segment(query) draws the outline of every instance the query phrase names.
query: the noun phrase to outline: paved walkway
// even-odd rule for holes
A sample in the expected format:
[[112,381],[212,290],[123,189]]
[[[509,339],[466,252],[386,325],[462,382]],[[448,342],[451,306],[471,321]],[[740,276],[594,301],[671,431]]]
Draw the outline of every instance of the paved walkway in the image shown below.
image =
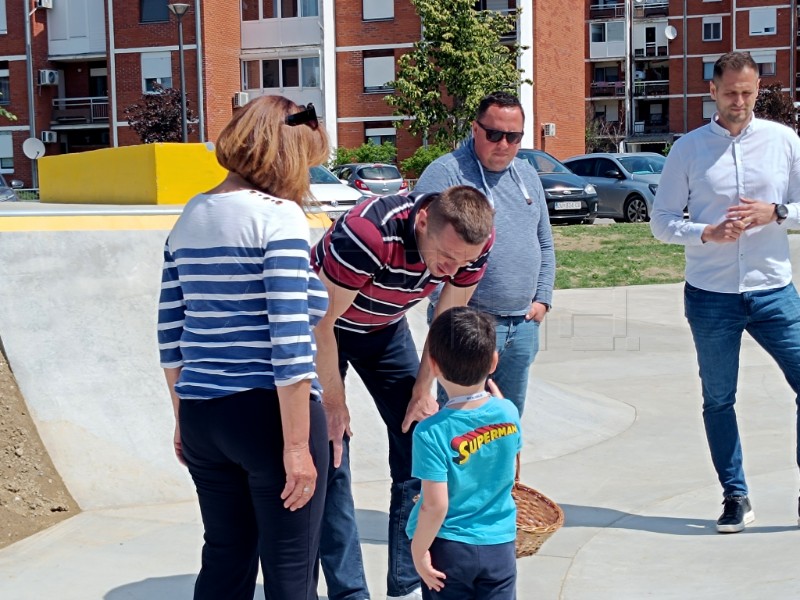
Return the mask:
[[[694,351],[682,314],[680,284],[609,289],[558,291],[542,335],[543,348],[534,366],[524,424],[523,480],[556,499],[566,511],[566,523],[535,556],[518,561],[520,599],[564,600],[715,599],[786,599],[800,597],[797,514],[798,474],[794,464],[795,408],[791,392],[772,361],[748,338],[743,346],[739,414],[756,522],[742,534],[721,536],[714,529],[721,499],[704,440]],[[50,529],[0,551],[0,599],[37,600],[53,596],[66,600],[148,600],[189,598],[199,561],[202,531],[190,481],[171,456],[171,412],[154,347],[155,306],[164,231],[133,230],[46,233],[26,231],[0,232],[0,337],[38,427],[56,465],[84,512]],[[385,441],[377,414],[357,379],[348,382],[355,435],[352,449],[356,500],[369,583],[375,599],[385,598],[386,526],[389,488]],[[419,309],[409,316],[418,341],[426,329]]]

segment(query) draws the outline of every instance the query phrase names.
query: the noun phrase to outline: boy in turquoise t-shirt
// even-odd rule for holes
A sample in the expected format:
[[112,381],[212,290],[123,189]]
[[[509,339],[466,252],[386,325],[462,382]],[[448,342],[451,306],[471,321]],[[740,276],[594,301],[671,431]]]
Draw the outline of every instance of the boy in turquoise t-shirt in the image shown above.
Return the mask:
[[515,557],[516,509],[511,493],[515,471],[515,457],[522,445],[519,412],[512,402],[485,391],[486,379],[496,366],[494,321],[490,316],[468,307],[457,307],[444,312],[431,325],[427,342],[432,368],[448,395],[449,401],[440,411],[418,424],[413,434],[412,475],[422,480],[421,496],[410,515],[406,530],[412,540],[411,549],[415,566],[423,582],[422,599],[516,599],[516,561]]

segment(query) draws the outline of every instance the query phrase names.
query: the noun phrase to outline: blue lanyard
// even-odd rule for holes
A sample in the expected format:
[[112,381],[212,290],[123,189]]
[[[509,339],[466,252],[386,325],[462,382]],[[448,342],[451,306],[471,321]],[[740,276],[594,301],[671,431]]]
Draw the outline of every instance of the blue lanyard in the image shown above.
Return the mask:
[[468,395],[458,396],[448,400],[445,405],[445,407],[450,407],[451,405],[467,403],[484,397],[490,395],[485,391],[481,391]]

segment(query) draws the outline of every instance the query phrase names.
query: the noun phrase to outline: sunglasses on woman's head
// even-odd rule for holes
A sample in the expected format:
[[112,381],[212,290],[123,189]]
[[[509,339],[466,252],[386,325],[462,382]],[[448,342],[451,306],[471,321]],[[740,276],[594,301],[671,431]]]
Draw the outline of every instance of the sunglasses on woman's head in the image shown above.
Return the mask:
[[488,128],[478,121],[475,121],[479,127],[485,131],[486,139],[492,143],[499,143],[504,137],[509,144],[516,144],[520,142],[524,134],[523,132],[505,131],[497,130]]
[[301,111],[287,116],[285,119],[285,123],[289,126],[295,126],[304,124],[309,126],[313,130],[317,130],[319,126],[319,122],[317,116],[314,105],[309,103],[305,106],[300,105]]

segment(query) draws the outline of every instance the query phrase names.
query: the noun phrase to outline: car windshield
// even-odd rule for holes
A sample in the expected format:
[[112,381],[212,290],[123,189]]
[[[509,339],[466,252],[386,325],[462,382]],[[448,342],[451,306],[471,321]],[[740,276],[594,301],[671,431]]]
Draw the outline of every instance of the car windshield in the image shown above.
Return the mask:
[[665,161],[665,157],[655,156],[627,156],[617,158],[627,171],[633,174],[661,174]]
[[363,179],[373,180],[400,179],[401,175],[398,169],[394,166],[374,165],[375,166],[363,167],[358,171],[359,176]]
[[569,169],[553,157],[543,152],[520,152],[519,157],[528,160],[534,167],[538,173],[572,173]]
[[310,174],[311,184],[341,184],[341,182],[329,171],[325,168],[320,166],[315,166],[310,168]]

